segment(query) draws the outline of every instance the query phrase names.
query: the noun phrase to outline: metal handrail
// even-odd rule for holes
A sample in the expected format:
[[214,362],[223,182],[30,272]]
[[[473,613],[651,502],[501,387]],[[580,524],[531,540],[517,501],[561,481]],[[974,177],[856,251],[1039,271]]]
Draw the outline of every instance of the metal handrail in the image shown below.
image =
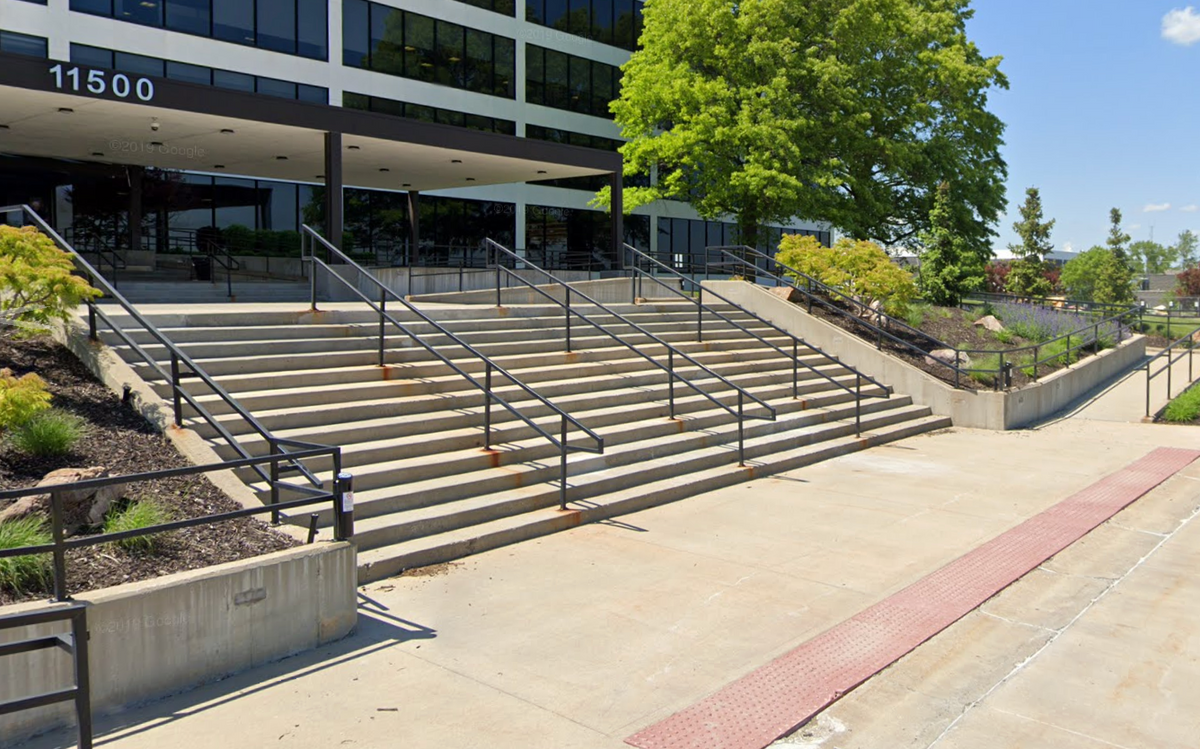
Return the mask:
[[[502,272],[565,310],[567,351],[571,352],[571,317],[575,316],[668,374],[669,418],[675,419],[675,380],[679,379],[686,386],[738,419],[739,445],[739,465],[745,465],[744,440],[745,400],[749,399],[766,410],[770,416],[748,416],[760,420],[775,421],[777,417],[776,409],[764,401],[643,327],[586,294],[573,288],[567,283],[491,239],[485,240],[495,253],[497,307],[501,306]],[[668,364],[664,364],[570,305],[572,295],[601,310],[665,348],[668,353]],[[676,355],[736,392],[738,396],[738,404],[735,410],[688,378],[676,372],[674,364]],[[561,301],[500,263],[501,256],[513,260],[565,289],[565,301]]]
[[12,614],[0,615],[0,632],[10,629],[20,630],[61,621],[70,621],[70,635],[56,634],[29,637],[21,640],[7,641],[0,645],[0,657],[56,648],[67,652],[72,658],[73,686],[15,699],[0,701],[0,716],[6,715],[69,701],[74,703],[77,727],[77,749],[92,749],[94,740],[90,691],[90,677],[88,652],[87,603],[63,606]]
[[[485,394],[484,450],[491,450],[491,408],[493,400],[560,450],[560,509],[567,509],[567,453],[571,451],[603,454],[605,442],[600,435],[542,395],[469,343],[392,290],[313,229],[305,224],[301,233],[303,261],[311,265],[309,277],[312,309],[317,310],[316,271],[318,265],[379,314],[379,366],[385,366],[386,330],[389,323]],[[485,367],[484,383],[480,382],[408,327],[387,312],[387,301],[397,302],[428,325],[482,362]],[[494,372],[560,417],[560,436],[555,436],[497,393],[491,385]],[[357,271],[359,278],[364,278],[380,292],[378,303],[332,269],[331,265],[316,257],[314,243],[321,244],[331,259],[335,257]],[[568,444],[568,426],[573,427],[595,442],[595,447]]]
[[[873,317],[887,320],[887,325],[901,330],[923,339],[936,348],[955,352],[955,362],[951,363],[936,359],[930,359],[954,372],[954,387],[961,388],[961,376],[975,374],[995,375],[994,389],[1011,384],[1012,362],[1004,360],[1020,353],[1034,352],[1034,361],[1026,366],[1032,367],[1032,377],[1036,381],[1039,367],[1069,356],[1074,352],[1095,344],[1099,339],[1099,326],[1114,322],[1118,323],[1118,344],[1123,340],[1127,316],[1140,314],[1140,308],[1133,306],[1124,308],[1122,312],[1091,323],[1053,339],[1026,346],[1001,350],[959,349],[863,303],[784,263],[773,257],[752,248],[742,247],[738,251],[767,260],[779,269],[806,281],[805,286],[798,285],[786,277],[772,273],[724,248],[718,248],[730,261],[719,265],[743,264],[754,268],[759,275],[767,277],[798,292],[806,298],[810,313],[814,303],[874,333],[877,348],[881,348],[884,340],[928,358],[929,352],[891,333],[882,326],[874,324],[823,299],[817,292],[839,299]],[[999,365],[995,370],[959,366],[963,355],[999,355]],[[1063,340],[1067,341],[1067,350],[1044,358],[1039,357],[1040,349]],[[1078,339],[1078,345],[1071,346],[1072,339]]]
[[[1147,375],[1146,386],[1146,418],[1151,416],[1151,386],[1154,379],[1165,373],[1167,377],[1167,401],[1171,401],[1172,385],[1172,367],[1186,356],[1188,360],[1188,378],[1189,388],[1195,381],[1193,365],[1194,353],[1196,346],[1195,337],[1200,331],[1200,326],[1186,335],[1171,343],[1156,355],[1147,360],[1144,366]],[[1167,358],[1167,363],[1156,371],[1151,370],[1156,361]],[[1186,350],[1173,357],[1172,352],[1178,347],[1184,347]]]
[[[99,340],[97,319],[101,319],[139,356],[168,383],[172,391],[174,423],[178,428],[183,426],[183,403],[185,402],[220,435],[241,458],[248,459],[252,456],[229,431],[191,394],[181,385],[182,365],[222,400],[257,433],[269,443],[272,454],[288,455],[284,448],[292,441],[279,439],[260,422],[173,342],[137,311],[131,303],[28,205],[0,207],[0,214],[20,213],[32,220],[39,230],[54,241],[59,248],[71,255],[92,286],[100,290],[114,301],[170,354],[171,370],[169,374],[160,366],[155,358],[147,352],[92,299],[87,299],[89,336],[92,341]],[[288,470],[299,473],[315,487],[324,485],[310,470],[297,461],[291,461]],[[271,486],[273,504],[278,502],[277,479],[256,465],[253,470]]]
[[[637,275],[639,290],[642,279],[647,278],[688,301],[695,303],[697,310],[697,338],[702,341],[702,321],[705,312],[761,342],[793,362],[793,398],[798,397],[798,370],[801,365],[836,386],[856,397],[856,410],[861,411],[861,384],[864,380],[882,389],[884,398],[890,398],[890,390],[876,379],[849,366],[837,358],[808,343],[803,339],[779,325],[736,303],[727,297],[695,280],[671,268],[657,259],[629,244],[624,244],[625,249],[634,254],[635,264],[625,266]],[[733,307],[790,338],[792,342],[792,350],[790,354],[775,344],[702,301],[705,293]],[[800,345],[805,347],[825,360],[851,371],[856,375],[856,387],[852,388],[801,359],[799,355]],[[677,289],[641,267],[637,260],[649,261],[656,270],[663,271],[681,280],[681,288]],[[691,284],[698,292],[695,296],[682,290],[682,284]]]
[[[240,270],[241,266],[228,249],[215,239],[210,238],[205,242],[204,253],[212,262],[217,262],[223,267],[226,273],[227,291],[227,297],[233,298],[231,275],[234,270]],[[215,279],[211,279],[211,267],[210,269],[210,282],[215,284]]]
[[[71,601],[67,581],[67,552],[71,550],[269,513],[277,520],[280,512],[326,502],[332,502],[335,541],[349,540],[353,535],[353,507],[344,501],[345,494],[353,490],[352,475],[342,472],[341,448],[289,441],[292,445],[302,448],[296,452],[232,460],[216,463],[94,479],[72,483],[0,491],[0,500],[11,500],[49,494],[52,539],[51,543],[0,549],[0,558],[49,553],[53,555],[54,597],[59,601]],[[280,462],[328,456],[332,461],[334,479],[331,492],[300,486],[286,486],[305,496],[284,502],[171,521],[131,530],[65,538],[63,493],[90,490],[117,485],[125,485],[178,477],[202,475],[216,471],[255,468],[267,464],[271,465],[270,475],[278,475]]]

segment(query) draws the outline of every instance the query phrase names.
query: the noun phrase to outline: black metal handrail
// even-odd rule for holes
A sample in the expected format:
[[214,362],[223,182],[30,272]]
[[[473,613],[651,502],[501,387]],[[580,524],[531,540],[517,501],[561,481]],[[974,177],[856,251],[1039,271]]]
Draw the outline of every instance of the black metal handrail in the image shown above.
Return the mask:
[[87,606],[83,604],[74,605],[0,616],[0,631],[8,629],[20,629],[69,620],[71,628],[69,636],[62,634],[39,636],[0,644],[0,658],[57,647],[72,657],[73,686],[0,702],[0,716],[6,715],[69,701],[74,703],[77,725],[77,749],[93,749],[93,730],[90,700],[90,676],[88,654]]
[[[32,221],[39,230],[54,241],[60,249],[70,254],[91,285],[100,290],[115,302],[171,356],[169,373],[92,299],[87,300],[89,336],[94,341],[99,340],[97,320],[103,320],[117,336],[171,387],[174,422],[178,428],[184,424],[183,406],[185,402],[242,458],[247,459],[253,456],[218,419],[214,417],[182,384],[184,368],[224,402],[259,435],[267,441],[273,455],[287,455],[286,447],[293,441],[279,439],[263,425],[230,394],[148,320],[77,251],[27,205],[0,207],[0,214],[20,213]],[[314,486],[319,487],[323,484],[307,467],[295,459],[284,472],[300,474]],[[278,501],[277,479],[256,465],[254,469],[261,479],[271,484],[272,502]]]
[[[1100,339],[1100,327],[1115,322],[1118,330],[1117,344],[1122,343],[1130,317],[1140,315],[1140,308],[1133,306],[1122,308],[1120,313],[1090,322],[1086,325],[1052,339],[1025,346],[999,350],[961,349],[944,342],[856,299],[766,254],[748,247],[741,247],[737,250],[748,256],[764,259],[781,271],[805,281],[805,285],[799,285],[786,276],[769,271],[725,248],[719,248],[728,261],[714,265],[751,266],[759,276],[771,279],[798,292],[805,298],[810,312],[815,304],[869,332],[875,340],[877,348],[882,348],[884,340],[922,357],[953,372],[955,388],[961,387],[961,377],[981,374],[992,376],[994,389],[1010,386],[1015,356],[1033,351],[1034,361],[1022,365],[1031,369],[1031,378],[1037,381],[1040,367],[1063,360],[1069,362],[1071,353],[1096,345]],[[962,359],[974,355],[998,355],[998,365],[995,369],[963,366]],[[890,332],[887,328],[894,328],[927,342],[931,350],[926,350]],[[954,352],[956,360],[952,363],[928,356],[936,348]],[[1061,341],[1066,341],[1066,349],[1044,357],[1040,356],[1041,350]],[[884,325],[875,325],[863,315],[886,321]],[[860,312],[848,311],[836,304],[834,299]]]
[[[1153,381],[1165,373],[1167,380],[1167,402],[1172,400],[1172,367],[1186,356],[1188,360],[1188,388],[1195,382],[1193,363],[1195,349],[1197,345],[1196,338],[1200,333],[1200,326],[1186,335],[1172,342],[1156,355],[1147,360],[1144,366],[1147,375],[1146,384],[1146,418],[1151,416],[1151,387]],[[1153,370],[1153,366],[1164,358],[1168,361],[1157,370]],[[1185,349],[1176,356],[1172,353],[1178,348]]]
[[[228,298],[233,298],[232,281],[232,271],[242,269],[240,264],[223,243],[214,238],[210,238],[205,241],[203,249],[205,255],[209,258],[210,262],[214,262],[222,266],[225,271]],[[215,279],[211,278],[211,267],[210,269],[210,281],[215,284]]]
[[[309,274],[312,309],[317,310],[316,271],[319,267],[379,314],[379,366],[385,366],[386,333],[388,324],[400,331],[485,395],[484,416],[484,450],[491,450],[491,409],[493,400],[560,450],[560,509],[567,509],[567,453],[572,452],[604,453],[604,440],[600,435],[522,381],[515,375],[392,290],[306,224],[302,229],[302,259],[311,266]],[[482,383],[388,312],[387,305],[389,301],[397,302],[423,322],[483,363],[486,374]],[[560,418],[560,434],[556,436],[497,393],[492,384],[493,374],[497,374]],[[317,244],[324,249],[331,261],[335,258],[354,269],[360,279],[364,279],[379,292],[378,302],[370,298],[355,285],[334,271],[330,264],[317,257],[315,251]],[[573,427],[595,442],[594,447],[568,443],[568,427]]]
[[[698,341],[702,339],[703,316],[707,313],[757,340],[793,362],[793,398],[798,397],[798,373],[801,366],[841,389],[856,397],[856,413],[861,414],[862,382],[866,381],[880,388],[883,394],[869,397],[890,398],[890,389],[874,378],[847,365],[839,359],[810,344],[783,327],[759,315],[690,277],[678,272],[655,258],[631,245],[625,244],[625,250],[633,255],[634,264],[626,264],[626,268],[634,273],[638,281],[638,291],[634,292],[635,297],[640,296],[642,281],[648,279],[686,300],[695,304],[697,309],[697,331]],[[791,339],[793,350],[789,353],[757,333],[747,328],[719,310],[703,302],[705,294],[721,301]],[[827,361],[852,372],[856,378],[856,386],[852,388],[831,375],[801,359],[798,351],[802,346]],[[680,280],[680,289],[663,282],[657,275],[641,267],[641,262],[648,262],[655,271],[666,273]],[[696,289],[695,295],[684,291],[685,285],[690,285]]]
[[[333,502],[335,540],[347,540],[353,536],[352,505],[346,501],[346,493],[352,491],[352,476],[343,472],[340,448],[290,441],[291,445],[302,448],[294,452],[233,460],[216,463],[86,480],[79,482],[0,491],[0,501],[49,494],[52,543],[0,550],[0,559],[11,557],[48,553],[53,554],[54,586],[55,598],[60,601],[71,601],[67,581],[66,552],[72,549],[88,547],[187,528],[269,513],[277,523],[281,512],[327,502]],[[125,531],[83,536],[67,539],[65,533],[62,493],[79,491],[244,468],[256,468],[269,463],[272,475],[277,475],[281,463],[308,458],[328,458],[332,460],[335,479],[330,492],[299,485],[275,484],[302,495],[303,498],[256,507],[173,521]]]
[[[777,417],[776,409],[764,401],[643,327],[531,262],[492,240],[485,240],[495,254],[496,290],[497,307],[502,306],[502,288],[502,273],[564,309],[566,325],[565,334],[567,351],[571,352],[571,320],[573,315],[668,374],[669,418],[675,419],[675,384],[676,378],[689,388],[738,419],[739,465],[744,465],[744,424],[746,417],[774,422]],[[668,363],[664,364],[571,305],[572,295],[600,310],[665,348],[668,353]],[[677,356],[737,393],[738,403],[736,410],[688,378],[678,373],[674,365]],[[515,272],[516,264],[520,264],[565,290],[565,299],[561,301]],[[768,416],[747,415],[744,408],[747,399],[767,410]],[[505,257],[514,264],[514,270],[505,266],[500,260]]]
[[1096,302],[1063,297],[1029,296],[995,292],[983,292],[975,291],[966,296],[967,301],[1014,303],[1022,303],[1064,311],[1073,311],[1082,313],[1124,311],[1135,305]]

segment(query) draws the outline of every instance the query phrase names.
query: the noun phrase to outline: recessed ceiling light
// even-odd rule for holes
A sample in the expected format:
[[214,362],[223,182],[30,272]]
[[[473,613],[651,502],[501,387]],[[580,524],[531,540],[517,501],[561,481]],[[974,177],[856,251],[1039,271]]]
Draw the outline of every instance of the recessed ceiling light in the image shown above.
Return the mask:
[[74,110],[72,108],[63,107],[59,108],[58,107],[58,112],[63,113],[74,113]]
[[386,173],[386,172],[390,172],[390,169],[385,167],[386,168],[379,168],[379,172]]
[[315,175],[315,178],[319,180],[323,180],[325,179],[325,175],[321,174],[319,175]]
[[402,187],[410,187],[412,186],[411,183],[404,183],[403,182]]
[[280,161],[284,161],[289,160],[287,156],[280,155],[275,157],[275,160]]
[[150,142],[150,146],[160,147],[164,145],[163,142],[155,141]]
[[97,157],[101,157],[104,156],[104,152],[100,152],[96,151],[98,152],[91,152],[91,156]]
[[466,180],[468,182],[475,182],[476,180],[476,178],[471,177],[467,177]]
[[11,128],[7,125],[0,124],[0,130],[8,130]]
[[458,159],[452,159],[451,162],[453,164],[463,164],[462,160]]
[[212,167],[215,169],[221,170],[226,168],[225,165],[221,164],[217,164]]
[[548,174],[548,171],[546,170],[538,170],[537,173],[541,175]]
[[232,129],[225,128],[220,130],[221,135],[222,134],[233,134],[236,132]]
[[346,147],[349,149],[347,150],[361,150],[361,147],[356,145],[350,145]]

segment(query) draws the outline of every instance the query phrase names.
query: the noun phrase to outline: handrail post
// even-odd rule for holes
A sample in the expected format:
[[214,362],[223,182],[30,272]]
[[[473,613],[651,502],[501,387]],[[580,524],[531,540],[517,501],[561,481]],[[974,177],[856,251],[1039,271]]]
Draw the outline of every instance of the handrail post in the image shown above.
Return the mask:
[[954,376],[955,378],[955,388],[959,389],[961,385],[960,353],[958,349],[955,349],[955,363],[954,368],[955,372]]
[[485,418],[484,426],[485,430],[484,439],[484,450],[490,450],[491,416],[492,386],[492,364],[488,360],[485,365],[485,410],[484,414]]
[[97,324],[97,314],[94,300],[89,299],[87,303],[88,313],[89,339],[94,342],[99,340]]
[[334,525],[335,541],[350,541],[354,535],[354,506],[353,475],[347,472],[337,472],[334,484],[334,507],[335,521]]
[[702,334],[703,314],[703,300],[702,302],[703,287],[697,290],[697,342],[699,343],[703,342]]
[[93,749],[93,728],[90,695],[90,673],[88,643],[89,634],[86,621],[86,608],[71,617],[71,627],[73,666],[75,681],[75,704],[77,719],[78,749]]
[[309,280],[310,288],[310,309],[317,312],[317,267],[315,255],[315,249],[311,236],[309,240],[308,254],[306,259],[310,268]]
[[50,493],[52,535],[54,546],[53,556],[54,578],[54,589],[56,601],[62,602],[72,600],[68,592],[64,539],[62,497],[60,491]]
[[793,392],[793,398],[798,400],[798,373],[799,365],[798,348],[799,342],[797,338],[793,337]]
[[1149,419],[1151,412],[1151,390],[1152,382],[1151,365],[1148,361],[1145,368],[1147,377],[1146,384],[1146,405],[1145,416]]
[[561,443],[560,466],[560,510],[564,512],[567,508],[567,455],[568,451],[567,444],[567,436],[568,422],[565,413],[561,419]]
[[565,286],[565,326],[566,350],[567,354],[572,352],[571,337],[571,311],[570,307],[571,299],[571,291],[569,286]]
[[501,269],[500,265],[501,259],[499,254],[497,252],[496,259],[496,307],[498,308],[502,307],[501,286]]
[[861,422],[861,404],[862,400],[861,383],[861,374],[856,372],[856,436],[860,438],[862,433]]
[[226,256],[230,262],[225,265],[227,281],[227,297],[231,299],[233,298],[231,277],[232,273],[232,256],[226,253]]
[[1173,366],[1172,355],[1173,349],[1169,347],[1167,351],[1167,399],[1169,402],[1172,397],[1172,390],[1173,392],[1172,383]]
[[1005,351],[1001,350],[999,353],[999,370],[996,378],[994,382],[994,390],[1000,390],[1004,388],[1006,381]]
[[379,340],[378,355],[378,362],[380,367],[385,367],[385,342],[386,334],[385,321],[387,298],[387,290],[381,287],[380,292]]
[[183,421],[182,412],[181,383],[180,368],[178,354],[172,350],[171,355],[172,394],[173,398],[174,421],[175,427],[182,427]]
[[744,430],[744,395],[743,391],[739,389],[738,394],[738,429],[739,451],[739,467],[745,467]]
[[1034,350],[1033,375],[1032,378],[1035,383],[1038,379],[1038,370],[1040,355],[1040,345],[1035,345]]
[[674,362],[674,349],[668,349],[668,381],[669,403],[669,418],[675,420],[675,385]]
[[[270,464],[270,503],[272,507],[278,506],[280,499],[279,483],[280,477],[279,459],[273,459]],[[277,440],[273,437],[268,439],[270,454],[274,457],[282,454]],[[280,515],[278,511],[273,509],[271,515],[271,524],[276,526],[280,524]]]

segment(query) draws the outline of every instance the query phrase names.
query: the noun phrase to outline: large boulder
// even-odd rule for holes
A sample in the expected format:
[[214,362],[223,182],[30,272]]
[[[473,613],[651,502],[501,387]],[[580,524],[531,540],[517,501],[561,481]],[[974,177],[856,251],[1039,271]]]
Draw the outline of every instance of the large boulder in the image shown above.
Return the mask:
[[972,366],[972,362],[969,356],[964,353],[959,353],[952,349],[938,349],[931,352],[926,356],[925,361],[932,366],[938,364],[944,364],[952,366],[956,366],[961,369],[968,369]]
[[1005,329],[1001,321],[992,315],[988,315],[979,319],[974,322],[974,326],[982,327],[992,332],[999,332]]
[[804,299],[803,295],[797,290],[791,286],[778,286],[770,289],[770,293],[775,295],[788,302],[797,304],[801,303]]
[[[85,526],[100,526],[113,502],[125,496],[127,489],[126,484],[116,484],[97,488],[61,491],[63,514],[64,532],[71,536]],[[76,483],[109,477],[109,471],[103,467],[65,468],[48,473],[38,484],[38,488],[57,485]],[[0,512],[0,522],[22,518],[35,514],[50,515],[51,500],[49,493],[24,497],[14,502]]]

